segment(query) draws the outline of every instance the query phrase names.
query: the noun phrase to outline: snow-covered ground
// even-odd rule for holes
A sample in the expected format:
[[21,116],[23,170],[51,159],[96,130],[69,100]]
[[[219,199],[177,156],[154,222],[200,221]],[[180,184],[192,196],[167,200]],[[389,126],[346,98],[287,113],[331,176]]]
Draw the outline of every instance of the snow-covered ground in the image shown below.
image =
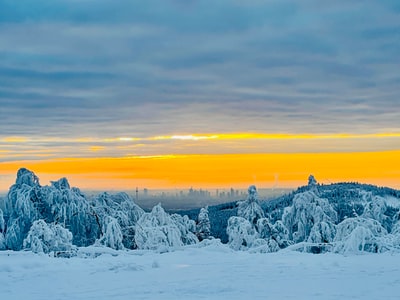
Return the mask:
[[280,299],[399,299],[400,279],[400,254],[396,253],[347,255],[329,253],[317,255],[286,250],[270,254],[253,253],[231,250],[228,246],[217,243],[202,247],[203,243],[193,246],[187,246],[179,250],[162,254],[149,251],[117,251],[105,248],[88,247],[80,249],[77,257],[67,258],[56,258],[25,251],[0,251],[0,299],[114,299]]

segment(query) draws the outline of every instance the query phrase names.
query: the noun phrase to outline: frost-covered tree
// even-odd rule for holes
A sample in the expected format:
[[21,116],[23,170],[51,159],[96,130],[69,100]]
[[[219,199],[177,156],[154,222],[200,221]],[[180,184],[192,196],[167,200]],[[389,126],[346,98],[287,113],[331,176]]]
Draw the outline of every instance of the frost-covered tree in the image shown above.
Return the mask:
[[122,241],[125,248],[132,249],[137,249],[134,236],[135,236],[136,224],[139,219],[144,213],[143,209],[136,205],[131,197],[127,194],[122,192],[114,195],[107,193],[103,193],[95,197],[92,202],[93,208],[96,213],[98,220],[102,227],[107,223],[107,217],[110,216],[117,220],[122,232],[123,239]]
[[5,223],[2,210],[0,208],[0,250],[4,250],[6,249],[5,236],[4,238],[5,227]]
[[118,220],[110,216],[107,216],[104,221],[103,228],[103,234],[99,240],[98,239],[98,243],[107,247],[109,247],[113,249],[120,250],[124,248],[123,243],[123,236],[120,225],[119,226]]
[[317,181],[313,175],[310,175],[308,179],[308,184],[309,186],[313,186],[317,185]]
[[388,208],[387,207],[386,202],[384,198],[379,196],[374,196],[370,195],[370,199],[369,200],[364,206],[364,211],[362,215],[362,217],[366,218],[370,218],[375,220],[379,222],[386,230],[390,231],[391,229],[392,224],[392,220],[386,215],[385,214]]
[[43,206],[42,217],[49,223],[53,223],[60,224],[72,232],[73,236],[73,244],[79,246],[87,246],[93,244],[100,235],[101,233],[101,228],[97,220],[95,212],[83,193],[77,188],[70,188],[69,181],[65,178],[61,178],[60,180],[51,182],[51,186],[44,186],[41,191]]
[[196,233],[199,240],[201,241],[210,237],[211,227],[210,219],[209,218],[208,207],[204,207],[206,208],[201,208],[199,213],[198,218],[196,229]]
[[[274,223],[276,224],[271,224],[268,218],[262,218],[257,221],[257,230],[260,238],[267,241],[274,240],[278,246],[278,249],[284,248],[291,244],[289,240],[289,232],[283,223],[279,220]],[[273,247],[269,249],[277,249],[277,248]]]
[[36,253],[64,252],[70,252],[75,248],[72,244],[72,233],[63,227],[59,225],[52,224],[48,224],[43,220],[38,220],[33,222],[32,226],[29,231],[27,236],[23,243],[24,248],[32,251]]
[[0,233],[0,250],[4,250],[6,249],[6,245],[5,240],[3,233]]
[[388,245],[388,240],[384,237],[388,234],[385,228],[383,228],[379,222],[370,218],[359,217],[355,218],[349,218],[338,224],[336,230],[337,232],[334,240],[335,244],[334,249],[335,252],[343,253],[372,252],[381,252],[386,250],[391,245]]
[[[318,230],[331,229],[337,221],[337,214],[327,199],[320,198],[312,191],[307,191],[302,193],[296,194],[293,200],[293,205],[285,208],[282,220],[284,225],[289,231],[289,238],[292,239],[295,243],[307,241],[314,226],[315,226],[314,231],[316,234]],[[329,232],[321,232],[322,236],[326,237],[330,236]],[[315,225],[322,222],[328,224],[327,226],[321,225]]]
[[256,187],[253,185],[248,188],[248,195],[246,200],[238,202],[238,216],[244,218],[254,225],[256,224],[258,219],[262,218],[265,216],[264,212],[259,203],[258,199],[258,195]]
[[48,223],[53,223],[61,225],[71,231],[73,235],[73,243],[78,246],[86,246],[92,244],[100,235],[101,227],[97,223],[93,210],[86,198],[78,188],[71,188],[66,178],[51,182],[51,186],[40,186],[38,177],[31,171],[21,168],[17,173],[16,183],[10,189],[5,202],[6,212],[8,218],[5,239],[6,245],[8,249],[19,250],[23,247],[23,241],[26,237],[34,221],[41,219]]
[[3,233],[5,230],[5,222],[3,212],[0,208],[0,233]]
[[257,238],[258,234],[254,226],[246,219],[242,217],[232,216],[234,217],[230,217],[228,221],[227,232],[229,240],[228,243],[231,248],[235,250],[245,250],[251,247],[253,243]]
[[194,226],[194,222],[188,222],[189,218],[178,218],[177,215],[173,216],[173,217],[166,213],[159,203],[154,207],[150,213],[145,213],[141,216],[136,225],[135,241],[138,249],[148,249],[162,251],[166,251],[182,246],[187,243],[197,242],[198,241],[195,235],[191,232]]
[[16,183],[10,187],[5,203],[6,211],[8,217],[7,231],[5,235],[5,239],[6,247],[13,250],[20,250],[23,245],[23,241],[27,234],[34,220],[38,218],[38,195],[40,192],[40,185],[37,176],[32,172],[24,168],[20,168],[17,173]]
[[187,215],[182,216],[178,214],[173,214],[169,216],[171,217],[171,218],[179,229],[181,234],[181,239],[184,245],[189,245],[198,243],[199,241],[196,235],[195,236],[196,230],[196,226],[195,221],[190,219]]
[[311,243],[330,243],[334,240],[336,232],[336,227],[332,222],[328,222],[320,221],[322,222],[315,223],[311,229],[310,234],[307,241]]

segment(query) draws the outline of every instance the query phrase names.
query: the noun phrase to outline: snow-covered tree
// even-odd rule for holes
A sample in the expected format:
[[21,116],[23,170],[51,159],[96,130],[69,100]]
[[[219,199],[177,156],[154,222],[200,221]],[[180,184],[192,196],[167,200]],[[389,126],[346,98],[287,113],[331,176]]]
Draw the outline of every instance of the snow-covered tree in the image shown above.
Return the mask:
[[3,212],[0,208],[0,231],[2,234],[5,230],[5,222]]
[[[276,224],[271,224],[268,218],[263,218],[258,220],[257,225],[257,231],[260,238],[267,241],[274,240],[278,246],[278,248],[283,248],[287,247],[290,243],[289,238],[289,232],[283,223],[279,220],[274,223]],[[270,249],[276,249],[274,246]]]
[[23,245],[23,241],[27,234],[34,220],[38,218],[37,206],[38,200],[37,194],[38,196],[40,189],[39,181],[36,175],[32,172],[24,168],[20,168],[17,173],[16,183],[11,186],[5,202],[6,213],[9,217],[7,227],[7,231],[5,237],[6,247],[13,250],[20,250]]
[[0,250],[5,250],[6,248],[6,244],[5,239],[3,233],[0,233]]
[[114,195],[107,193],[103,193],[95,197],[92,202],[94,211],[95,211],[98,221],[103,227],[106,222],[107,217],[110,216],[117,220],[123,236],[123,246],[129,249],[136,249],[137,247],[135,241],[136,224],[139,219],[144,213],[143,209],[136,205],[131,197],[127,194],[122,192]]
[[[323,225],[315,227],[314,232],[318,231],[320,229],[330,229],[337,221],[337,214],[327,199],[319,198],[312,190],[297,194],[294,198],[292,206],[285,208],[282,220],[284,225],[289,231],[289,236],[295,243],[307,241],[314,226],[319,223],[324,222],[329,225],[325,226]],[[328,237],[329,233],[322,233],[323,236]]]
[[228,221],[227,232],[229,240],[228,243],[231,248],[235,250],[243,250],[247,249],[252,246],[253,242],[257,239],[258,234],[254,226],[246,219],[242,217],[232,216],[234,217],[230,217]]
[[46,186],[41,189],[43,207],[45,207],[42,213],[43,218],[49,223],[55,222],[53,223],[61,224],[73,233],[73,244],[79,246],[87,246],[93,244],[97,238],[99,238],[101,232],[101,228],[96,219],[96,216],[91,205],[82,192],[77,187],[70,188],[67,178],[61,178],[60,180],[51,182],[51,186]]
[[196,228],[196,233],[199,240],[201,241],[210,237],[211,228],[211,224],[209,219],[208,208],[209,207],[204,207],[206,208],[201,208],[198,216],[198,220]]
[[107,247],[109,247],[113,249],[120,250],[124,248],[123,243],[123,236],[120,225],[119,226],[118,220],[108,215],[105,219],[103,226],[103,234],[99,240],[98,242],[103,245]]
[[2,210],[0,208],[0,250],[4,250],[6,249],[5,236],[4,238],[5,227],[5,223]]
[[16,183],[10,189],[5,202],[6,211],[5,212],[8,217],[5,239],[6,245],[8,249],[19,250],[23,247],[23,241],[26,237],[34,221],[41,219],[48,223],[52,223],[59,224],[71,231],[73,235],[73,243],[78,246],[86,246],[92,244],[100,235],[101,227],[97,224],[95,216],[91,207],[85,196],[76,188],[71,188],[66,178],[51,182],[51,186],[40,186],[38,177],[31,171],[21,168],[17,173]]
[[366,218],[370,218],[378,221],[386,230],[390,231],[391,229],[392,223],[390,218],[386,215],[385,214],[387,210],[387,207],[386,202],[384,198],[379,196],[372,196],[371,194],[370,198],[370,202],[369,200],[364,206],[364,211],[362,215],[362,217]]
[[308,184],[309,186],[313,186],[317,185],[317,181],[313,175],[310,175],[308,179]]
[[164,211],[160,204],[159,204],[154,207],[150,213],[145,213],[141,216],[136,225],[135,241],[138,248],[141,249],[148,249],[162,251],[167,251],[174,248],[182,246],[186,243],[192,243],[198,241],[195,235],[190,231],[194,228],[194,223],[188,222],[188,218],[183,218],[181,219],[176,216],[171,216]]
[[72,244],[72,233],[66,229],[59,225],[52,224],[48,224],[43,220],[38,220],[33,222],[32,226],[29,231],[27,236],[23,243],[24,248],[32,251],[36,253],[64,252],[69,252],[75,248]]
[[311,243],[329,243],[333,242],[336,233],[336,229],[335,225],[331,222],[327,222],[321,221],[322,222],[315,223],[313,227],[311,229],[310,234],[307,241]]
[[189,245],[198,243],[199,241],[196,235],[195,234],[196,230],[196,226],[195,221],[190,219],[187,215],[182,216],[178,214],[173,214],[169,216],[171,217],[171,218],[179,229],[181,234],[181,239],[184,245]]
[[388,246],[387,241],[384,237],[388,234],[385,228],[383,228],[379,222],[370,218],[359,217],[355,218],[349,218],[338,224],[336,230],[337,232],[334,241],[335,243],[334,252],[344,253],[371,252],[381,252],[386,250]]
[[254,225],[257,223],[257,220],[264,217],[264,212],[259,203],[258,199],[258,195],[256,187],[253,185],[248,188],[248,195],[246,200],[238,202],[238,216],[244,218]]

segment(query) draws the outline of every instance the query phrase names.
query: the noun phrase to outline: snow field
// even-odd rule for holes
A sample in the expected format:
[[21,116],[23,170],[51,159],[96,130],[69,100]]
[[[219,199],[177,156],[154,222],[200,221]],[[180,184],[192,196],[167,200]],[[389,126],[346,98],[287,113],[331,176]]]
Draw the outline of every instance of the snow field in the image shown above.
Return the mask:
[[365,299],[399,299],[398,292],[400,285],[400,253],[367,254],[346,256],[340,254],[328,253],[317,255],[286,250],[275,253],[251,253],[243,251],[233,251],[228,246],[216,243],[203,244],[183,247],[173,252],[161,253],[150,251],[117,251],[105,248],[90,247],[79,249],[78,256],[70,258],[56,258],[24,251],[0,251],[0,299],[151,299]]

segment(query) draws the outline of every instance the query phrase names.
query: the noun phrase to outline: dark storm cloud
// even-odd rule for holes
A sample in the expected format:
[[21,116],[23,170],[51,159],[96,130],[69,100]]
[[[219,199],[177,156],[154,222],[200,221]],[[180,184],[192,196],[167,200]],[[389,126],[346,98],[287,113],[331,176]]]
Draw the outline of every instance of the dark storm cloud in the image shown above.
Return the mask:
[[117,1],[15,1],[5,0],[0,5],[0,123],[2,136],[18,135],[73,136],[149,136],[174,133],[258,131],[271,132],[372,132],[399,131],[400,119],[398,107],[400,91],[400,32],[400,8],[397,1],[377,1],[321,3],[317,1]]

